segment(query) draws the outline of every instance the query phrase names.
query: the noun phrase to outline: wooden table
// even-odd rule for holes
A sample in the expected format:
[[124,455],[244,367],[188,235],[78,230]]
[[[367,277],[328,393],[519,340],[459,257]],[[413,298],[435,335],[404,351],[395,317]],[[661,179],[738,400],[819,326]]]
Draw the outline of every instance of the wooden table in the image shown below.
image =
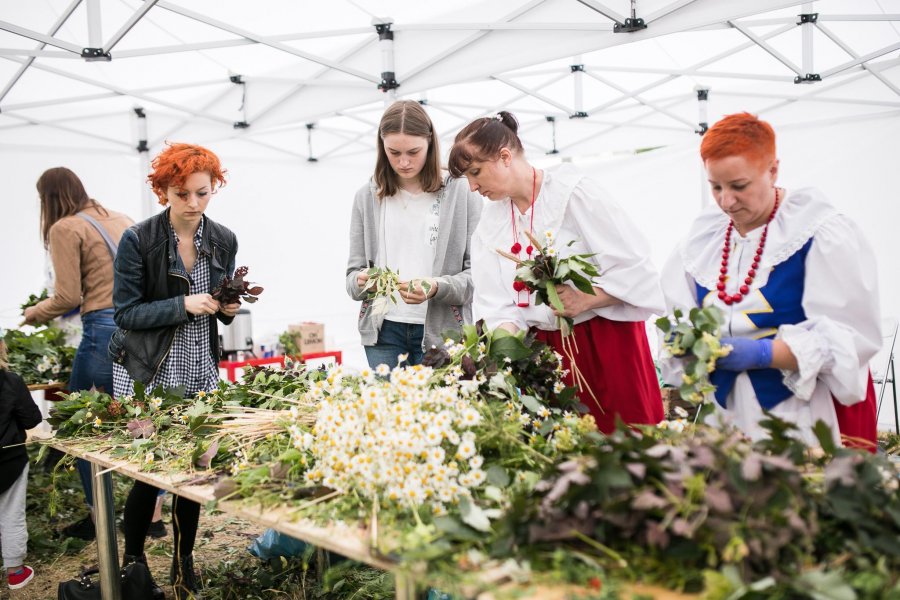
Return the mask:
[[[102,600],[123,600],[118,582],[119,571],[111,472],[115,471],[122,475],[141,481],[204,505],[215,498],[213,491],[214,476],[209,472],[165,474],[140,471],[135,464],[113,458],[104,453],[86,450],[77,440],[50,440],[50,444],[63,452],[90,462],[94,481],[95,514]],[[415,575],[389,558],[373,553],[366,529],[349,526],[320,526],[309,520],[295,517],[295,511],[287,507],[265,508],[236,501],[218,501],[217,509],[264,527],[268,527],[316,546],[323,555],[326,550],[392,573],[395,578],[395,597],[399,600],[414,600],[416,596]],[[573,586],[556,586],[552,587],[504,585],[499,588],[512,593],[521,600],[550,600],[556,598],[576,598],[587,590]],[[657,587],[640,584],[624,584],[624,593],[643,594],[666,600],[684,600],[695,599],[699,596],[674,592]],[[478,595],[478,600],[490,600],[494,597],[489,591]]]
[[[203,478],[203,471],[196,474],[171,474],[142,472],[134,464],[113,458],[106,454],[87,450],[75,440],[54,440],[49,443],[63,452],[90,462],[94,481],[95,514],[102,600],[123,600],[117,583],[119,571],[111,472],[115,471],[128,477],[141,481],[204,505],[214,499],[212,481],[195,483]],[[291,509],[282,507],[271,509],[252,507],[237,501],[219,501],[216,509],[309,543],[321,549],[330,551],[395,574],[396,598],[400,600],[414,600],[415,588],[412,575],[395,562],[372,552],[364,529],[347,526],[322,527],[308,520],[294,518]]]

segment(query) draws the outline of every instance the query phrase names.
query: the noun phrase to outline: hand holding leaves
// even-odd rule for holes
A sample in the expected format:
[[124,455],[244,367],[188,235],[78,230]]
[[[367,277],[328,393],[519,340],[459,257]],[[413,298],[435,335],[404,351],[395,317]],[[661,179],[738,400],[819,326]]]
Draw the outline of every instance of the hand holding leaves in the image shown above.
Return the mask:
[[368,277],[363,288],[366,293],[367,297],[371,302],[374,314],[382,315],[387,313],[389,309],[389,302],[396,304],[396,299],[395,294],[400,290],[400,282],[398,273],[386,267],[382,268],[372,266],[364,272]]
[[709,382],[709,374],[715,369],[716,359],[728,355],[730,346],[723,346],[720,341],[720,327],[724,320],[721,310],[713,306],[704,308],[692,308],[686,320],[681,310],[676,309],[671,317],[662,317],[656,320],[657,327],[667,336],[663,347],[673,356],[684,358],[684,369],[683,382],[679,389],[682,399],[697,403],[701,402],[705,394],[715,391],[715,387]]
[[250,282],[243,280],[250,269],[246,266],[241,266],[236,269],[233,278],[225,277],[221,284],[214,289],[211,295],[216,300],[222,305],[234,304],[241,300],[250,303],[254,303],[258,300],[257,296],[263,292],[264,288],[260,286],[250,286]]

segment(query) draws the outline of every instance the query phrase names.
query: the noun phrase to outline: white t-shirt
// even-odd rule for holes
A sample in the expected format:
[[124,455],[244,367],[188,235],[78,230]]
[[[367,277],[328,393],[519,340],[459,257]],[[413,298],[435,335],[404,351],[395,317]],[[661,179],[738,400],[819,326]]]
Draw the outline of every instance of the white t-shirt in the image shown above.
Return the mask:
[[[425,192],[413,194],[401,189],[394,196],[385,198],[381,203],[380,219],[381,223],[376,263],[382,267],[388,267],[397,272],[402,281],[432,277],[440,209],[436,193]],[[424,325],[427,311],[427,301],[420,304],[406,304],[398,295],[385,318],[391,321]]]

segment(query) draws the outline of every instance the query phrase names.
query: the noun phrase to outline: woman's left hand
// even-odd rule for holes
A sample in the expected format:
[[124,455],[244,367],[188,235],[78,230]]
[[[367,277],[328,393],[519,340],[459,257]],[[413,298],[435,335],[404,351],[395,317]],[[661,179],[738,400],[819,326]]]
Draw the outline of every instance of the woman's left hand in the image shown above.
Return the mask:
[[241,306],[241,302],[237,302],[231,304],[221,305],[220,312],[226,316],[230,317],[234,317],[238,312]]
[[621,300],[607,293],[601,288],[593,286],[594,294],[588,294],[577,289],[569,285],[563,284],[555,287],[565,309],[564,311],[558,311],[554,309],[553,312],[556,316],[567,317],[574,317],[583,312],[593,309],[622,304]]
[[[420,304],[432,297],[436,294],[438,287],[438,282],[432,278],[425,278],[401,282],[399,286],[400,295],[404,302],[408,304]],[[427,282],[428,286],[422,286],[423,282]],[[427,293],[424,289],[428,287]]]

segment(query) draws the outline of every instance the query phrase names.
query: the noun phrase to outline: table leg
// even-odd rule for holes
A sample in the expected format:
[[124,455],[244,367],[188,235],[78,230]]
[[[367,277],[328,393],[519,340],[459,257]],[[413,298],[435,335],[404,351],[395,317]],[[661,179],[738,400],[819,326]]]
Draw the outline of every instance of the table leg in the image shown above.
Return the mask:
[[407,573],[396,571],[394,572],[395,582],[395,596],[396,600],[416,600],[416,589],[414,579]]
[[94,509],[99,562],[99,570],[102,600],[122,600],[115,526],[115,512],[111,473],[107,472],[100,475],[102,469],[97,463],[91,463],[92,480],[94,487]]

